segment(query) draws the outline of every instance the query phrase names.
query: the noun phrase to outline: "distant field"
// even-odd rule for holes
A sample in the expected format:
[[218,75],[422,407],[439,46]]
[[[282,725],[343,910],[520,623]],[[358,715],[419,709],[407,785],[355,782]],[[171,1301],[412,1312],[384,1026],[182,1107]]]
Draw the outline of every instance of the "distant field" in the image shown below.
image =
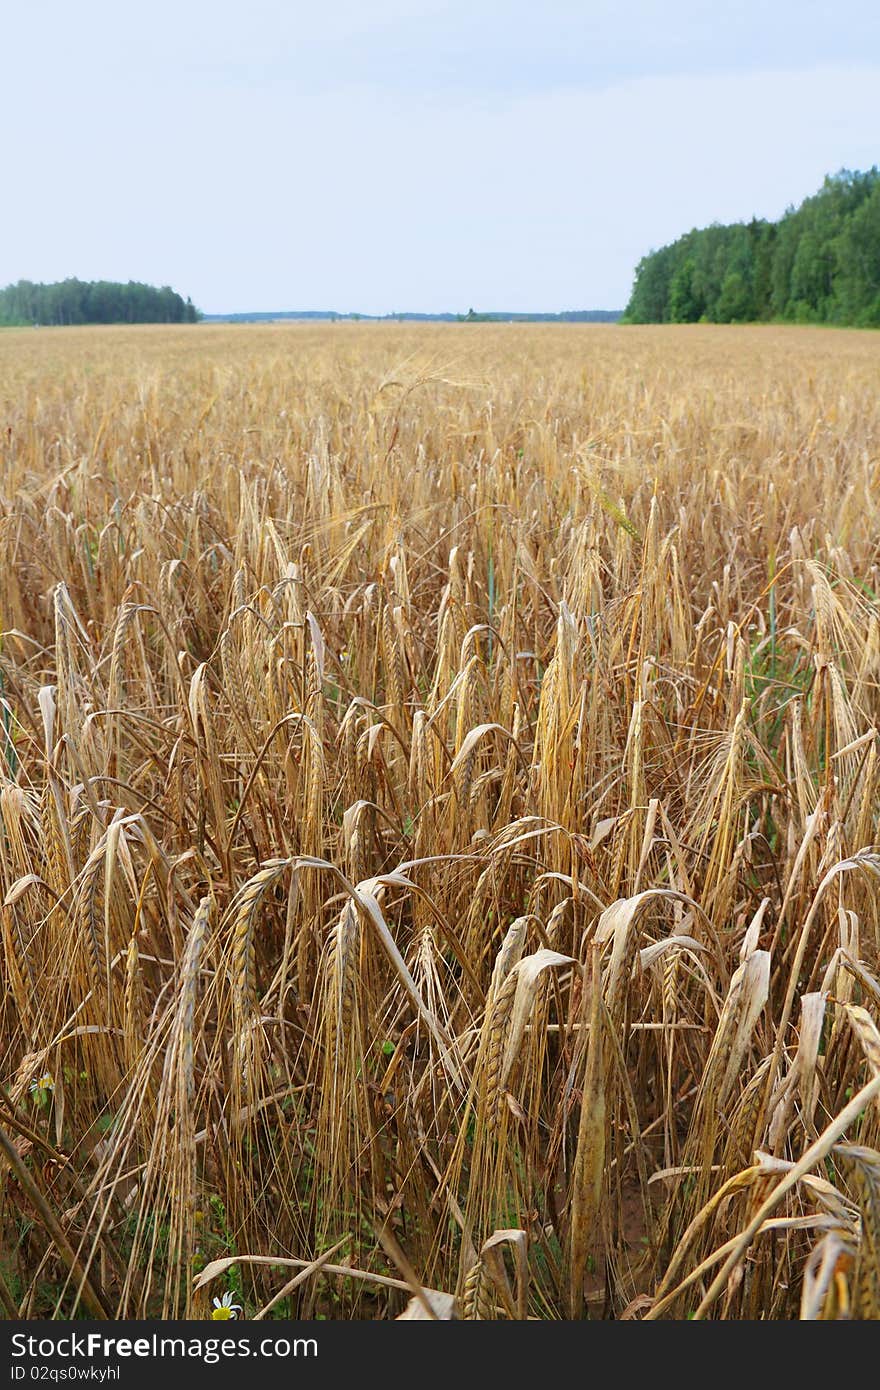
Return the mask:
[[880,1318],[880,391],[880,335],[820,329],[518,325],[277,325],[10,330],[0,334],[0,902],[0,1304],[6,1317],[207,1316],[224,1294],[247,1317],[394,1318],[418,1286],[455,1296],[458,1317]]

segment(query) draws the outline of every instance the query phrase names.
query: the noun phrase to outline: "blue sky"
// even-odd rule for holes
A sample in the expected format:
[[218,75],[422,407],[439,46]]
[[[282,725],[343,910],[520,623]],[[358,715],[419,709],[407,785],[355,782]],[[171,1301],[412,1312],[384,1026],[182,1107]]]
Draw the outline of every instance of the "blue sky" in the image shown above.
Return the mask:
[[135,278],[174,285],[207,311],[302,308],[366,311],[622,307],[638,257],[696,224],[778,214],[818,187],[825,172],[880,164],[880,4],[678,0],[531,0],[323,0],[322,6],[273,0],[154,0],[148,8],[96,0],[7,7],[1,23],[4,74],[0,89],[0,157],[5,186],[0,231],[0,284],[19,278]]

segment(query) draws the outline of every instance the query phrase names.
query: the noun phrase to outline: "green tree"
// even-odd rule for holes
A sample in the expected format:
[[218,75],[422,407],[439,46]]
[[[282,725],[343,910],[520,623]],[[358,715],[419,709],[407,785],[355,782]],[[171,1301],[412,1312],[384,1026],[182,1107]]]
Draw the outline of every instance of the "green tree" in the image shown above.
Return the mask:
[[880,171],[875,167],[864,174],[845,170],[826,178],[821,189],[795,209],[790,207],[777,224],[753,218],[748,224],[714,225],[693,231],[643,258],[637,266],[634,286],[623,320],[630,322],[687,322],[701,317],[718,323],[773,319],[874,325],[880,316]]
[[695,286],[696,264],[692,257],[688,257],[678,268],[671,278],[669,293],[669,317],[672,322],[697,322],[704,312],[705,304],[703,297]]
[[716,307],[716,317],[718,322],[746,322],[755,318],[755,310],[751,289],[746,277],[741,271],[732,270],[726,275]]
[[624,316],[627,321],[636,323],[665,322],[669,317],[669,293],[675,266],[674,248],[666,247],[643,258],[636,269],[636,279],[631,298]]
[[43,284],[21,281],[0,291],[0,324],[24,323],[60,325],[124,322],[134,323],[147,322],[167,323],[196,322],[199,316],[190,299],[185,300],[169,286],[158,288],[131,281],[126,284],[110,282],[83,282],[73,277],[61,282]]
[[834,244],[834,290],[835,304],[841,320],[867,326],[880,326],[880,179],[869,196],[864,200],[848,221]]

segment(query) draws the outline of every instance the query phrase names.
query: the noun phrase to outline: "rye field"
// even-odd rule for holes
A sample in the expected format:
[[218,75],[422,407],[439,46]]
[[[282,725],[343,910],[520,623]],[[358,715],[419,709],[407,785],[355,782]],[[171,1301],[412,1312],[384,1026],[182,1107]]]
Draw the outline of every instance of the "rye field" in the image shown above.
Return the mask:
[[0,333],[0,1298],[5,1318],[394,1318],[405,1310],[466,1318],[873,1319],[880,1311],[880,335],[797,328],[300,325],[14,330]]

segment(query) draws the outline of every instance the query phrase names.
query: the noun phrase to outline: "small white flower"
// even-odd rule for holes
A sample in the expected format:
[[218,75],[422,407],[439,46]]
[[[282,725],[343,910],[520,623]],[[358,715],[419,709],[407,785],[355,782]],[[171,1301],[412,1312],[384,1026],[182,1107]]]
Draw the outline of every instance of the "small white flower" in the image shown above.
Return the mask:
[[234,1294],[228,1290],[220,1298],[214,1297],[211,1318],[215,1320],[237,1319],[238,1313],[242,1311],[242,1306],[233,1302]]
[[35,1095],[40,1095],[54,1091],[55,1087],[54,1078],[51,1073],[47,1072],[35,1079],[30,1084],[30,1092]]

